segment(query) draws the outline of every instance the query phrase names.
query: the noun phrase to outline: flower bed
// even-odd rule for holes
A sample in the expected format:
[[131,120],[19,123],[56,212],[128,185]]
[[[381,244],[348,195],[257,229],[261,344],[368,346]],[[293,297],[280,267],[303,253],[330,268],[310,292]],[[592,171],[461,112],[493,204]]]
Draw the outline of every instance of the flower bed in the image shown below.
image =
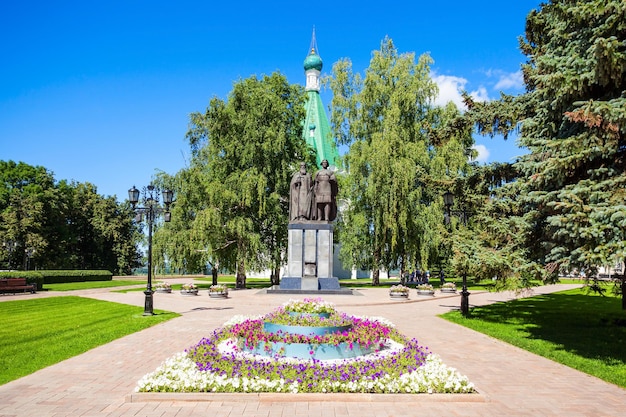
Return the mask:
[[[135,391],[142,392],[340,392],[383,393],[457,392],[461,393],[474,392],[474,388],[467,378],[442,363],[439,357],[431,353],[414,339],[408,339],[399,333],[389,321],[381,318],[366,318],[334,313],[329,319],[311,317],[306,320],[352,321],[352,331],[311,336],[267,333],[263,331],[263,323],[271,314],[256,318],[236,317],[191,348],[169,359],[154,372],[143,377],[138,383]],[[257,348],[262,342],[264,348],[276,344],[309,343],[319,346],[325,343],[330,345],[349,349],[351,344],[371,348],[372,353],[349,359],[330,360],[300,359],[285,356],[283,351],[270,356],[256,355],[246,352],[246,347]],[[288,310],[284,307],[272,313],[288,322]],[[310,311],[318,307],[311,306]]]

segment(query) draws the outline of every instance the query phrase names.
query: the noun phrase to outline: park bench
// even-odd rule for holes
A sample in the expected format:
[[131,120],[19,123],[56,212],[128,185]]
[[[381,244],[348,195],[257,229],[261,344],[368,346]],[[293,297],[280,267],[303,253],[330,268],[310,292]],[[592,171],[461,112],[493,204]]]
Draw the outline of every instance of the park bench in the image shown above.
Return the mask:
[[28,290],[32,293],[35,293],[36,289],[36,284],[27,284],[26,279],[24,278],[11,278],[7,279],[0,279],[0,293],[4,293],[9,292],[14,293],[20,291],[24,292]]

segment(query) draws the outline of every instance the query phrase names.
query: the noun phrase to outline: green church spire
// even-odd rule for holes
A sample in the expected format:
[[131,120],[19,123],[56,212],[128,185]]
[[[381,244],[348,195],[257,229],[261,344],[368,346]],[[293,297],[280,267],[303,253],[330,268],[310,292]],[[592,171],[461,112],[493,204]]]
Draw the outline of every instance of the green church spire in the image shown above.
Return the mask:
[[317,167],[319,167],[324,159],[328,160],[331,169],[336,169],[339,165],[339,156],[334,142],[332,136],[329,122],[319,93],[320,89],[320,76],[323,65],[322,59],[317,52],[317,47],[315,37],[315,30],[313,30],[312,40],[309,54],[304,61],[304,67],[306,79],[306,83],[305,88],[307,93],[306,112],[306,117],[303,129],[303,136],[307,143],[316,150]]

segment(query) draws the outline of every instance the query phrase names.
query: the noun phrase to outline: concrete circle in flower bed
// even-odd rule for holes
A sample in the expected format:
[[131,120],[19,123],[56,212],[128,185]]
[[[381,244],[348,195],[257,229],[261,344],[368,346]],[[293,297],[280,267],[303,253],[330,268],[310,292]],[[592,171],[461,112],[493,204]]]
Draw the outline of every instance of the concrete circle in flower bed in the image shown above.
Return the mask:
[[277,333],[279,332],[305,336],[318,335],[319,336],[332,333],[348,331],[352,328],[351,324],[343,326],[319,326],[315,327],[309,326],[301,326],[285,325],[268,322],[264,322],[264,331],[270,333]]
[[244,347],[243,350],[253,354],[264,356],[281,356],[307,360],[309,359],[322,360],[349,359],[370,354],[376,351],[374,346],[365,348],[354,342],[351,349],[348,343],[339,343],[338,345],[328,344],[288,343],[276,342],[268,343],[266,348],[266,342],[260,342],[253,348]]

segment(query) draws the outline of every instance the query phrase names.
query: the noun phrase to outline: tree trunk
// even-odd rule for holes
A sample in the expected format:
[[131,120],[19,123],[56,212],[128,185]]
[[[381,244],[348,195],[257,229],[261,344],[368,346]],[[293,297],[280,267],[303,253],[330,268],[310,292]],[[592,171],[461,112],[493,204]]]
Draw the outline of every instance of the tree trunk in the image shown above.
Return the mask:
[[378,269],[374,269],[372,272],[372,285],[377,286],[381,285],[380,284],[380,270]]
[[380,257],[378,253],[374,253],[374,259],[372,271],[372,285],[375,286],[379,286],[380,284],[380,276],[379,261]]
[[246,287],[245,261],[241,260],[238,263],[237,267],[236,280],[236,288],[239,289],[245,289]]
[[624,271],[624,273],[622,276],[622,310],[626,311],[626,271]]
[[626,259],[624,259],[622,270],[621,283],[622,307],[622,310],[626,311]]
[[275,267],[272,271],[271,278],[271,285],[278,285],[280,284],[279,275],[280,268],[279,267]]

